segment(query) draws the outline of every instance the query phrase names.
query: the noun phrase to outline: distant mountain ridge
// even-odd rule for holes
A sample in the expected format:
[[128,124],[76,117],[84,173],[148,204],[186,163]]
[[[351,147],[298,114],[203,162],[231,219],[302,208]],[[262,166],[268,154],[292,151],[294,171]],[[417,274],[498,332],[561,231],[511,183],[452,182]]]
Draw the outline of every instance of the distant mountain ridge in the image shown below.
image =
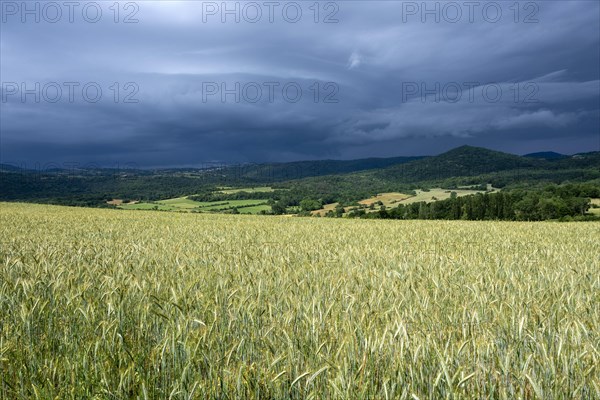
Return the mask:
[[217,186],[249,187],[269,185],[303,192],[307,197],[335,199],[343,194],[347,199],[359,196],[370,196],[375,193],[406,190],[422,187],[455,187],[461,185],[486,184],[490,183],[497,187],[568,182],[600,181],[600,152],[592,152],[560,157],[542,152],[527,156],[522,156],[471,146],[461,146],[436,156],[373,158],[353,160],[324,160],[278,163],[223,165],[202,169],[189,168],[144,170],[92,169],[54,169],[47,171],[21,169],[11,164],[0,164],[0,200],[45,201],[51,202],[58,199],[68,204],[97,204],[106,199],[119,198],[155,200],[182,196],[205,192]]
[[374,157],[370,158],[346,160],[315,160],[284,162],[254,163],[229,164],[221,163],[209,164],[202,168],[193,168],[189,167],[179,168],[127,169],[105,168],[60,168],[53,162],[51,170],[40,167],[30,169],[23,165],[19,166],[0,162],[0,172],[12,172],[59,173],[63,172],[88,174],[92,171],[102,171],[114,173],[119,171],[146,175],[151,174],[210,171],[219,171],[223,174],[229,175],[233,173],[245,175],[249,177],[258,177],[270,175],[277,178],[287,179],[291,177],[298,179],[308,176],[313,176],[346,173],[371,169],[383,168],[424,158],[427,156],[400,156],[396,157],[380,158]]
[[539,152],[531,153],[523,155],[523,157],[534,158],[545,159],[549,160],[554,159],[559,159],[568,158],[569,156],[567,155],[551,151],[546,151],[548,152]]
[[[522,156],[475,146],[464,145],[433,156],[413,156],[379,157],[345,160],[328,159],[324,160],[310,160],[286,162],[247,163],[235,164],[217,163],[213,166],[198,168],[188,167],[182,168],[172,167],[147,169],[141,168],[133,169],[97,168],[60,168],[57,163],[52,163],[52,168],[47,170],[33,169],[0,162],[0,172],[29,172],[33,171],[37,173],[50,172],[54,173],[80,171],[104,171],[113,173],[117,171],[124,171],[147,175],[160,173],[195,172],[209,170],[218,170],[227,175],[229,171],[236,169],[237,174],[242,174],[250,178],[255,177],[266,176],[266,170],[274,177],[299,179],[310,176],[350,173],[374,169],[386,169],[393,174],[394,166],[401,165],[409,166],[418,165],[426,171],[431,163],[423,160],[435,160],[435,168],[444,169],[446,175],[471,173],[473,170],[496,171],[508,168],[540,166],[535,160],[558,160],[584,158],[592,157],[600,152],[592,152],[567,155],[551,151],[529,153]],[[423,161],[419,164],[410,164],[416,161]]]

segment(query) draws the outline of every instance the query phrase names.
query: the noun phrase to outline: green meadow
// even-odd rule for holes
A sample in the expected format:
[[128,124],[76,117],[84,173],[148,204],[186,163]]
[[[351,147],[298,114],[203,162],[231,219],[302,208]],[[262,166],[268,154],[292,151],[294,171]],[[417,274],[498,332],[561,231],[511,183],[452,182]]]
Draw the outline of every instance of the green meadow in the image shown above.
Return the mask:
[[270,211],[270,206],[266,205],[267,199],[245,200],[232,200],[209,202],[194,201],[186,197],[180,197],[171,199],[163,200],[152,202],[141,202],[120,204],[117,208],[128,210],[152,210],[167,211],[190,212],[223,212],[230,211],[237,208],[240,213],[258,214],[261,210]]

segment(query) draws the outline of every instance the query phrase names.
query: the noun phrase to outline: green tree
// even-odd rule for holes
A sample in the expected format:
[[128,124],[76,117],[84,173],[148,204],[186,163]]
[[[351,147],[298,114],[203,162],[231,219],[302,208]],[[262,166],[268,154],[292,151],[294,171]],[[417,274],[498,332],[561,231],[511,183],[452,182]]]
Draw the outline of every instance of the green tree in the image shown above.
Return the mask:
[[273,214],[278,215],[285,214],[286,212],[286,208],[280,201],[276,202],[271,206],[272,212]]
[[308,198],[304,198],[304,199],[300,201],[300,208],[304,211],[312,211],[320,209],[322,205],[320,201]]

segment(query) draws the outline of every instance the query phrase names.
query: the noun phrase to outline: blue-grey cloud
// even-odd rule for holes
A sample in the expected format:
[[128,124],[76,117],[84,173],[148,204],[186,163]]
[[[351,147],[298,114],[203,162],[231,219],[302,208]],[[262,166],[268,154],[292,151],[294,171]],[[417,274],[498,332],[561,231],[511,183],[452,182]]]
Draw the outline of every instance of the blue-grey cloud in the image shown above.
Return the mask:
[[[0,155],[3,162],[91,162],[106,164],[131,162],[147,166],[198,165],[207,161],[279,161],[322,158],[347,158],[435,153],[466,143],[519,153],[548,149],[568,153],[599,150],[600,36],[599,3],[586,1],[514,2],[480,2],[471,10],[462,2],[426,2],[400,2],[376,1],[320,2],[317,13],[312,2],[280,2],[270,15],[267,3],[227,2],[228,11],[238,9],[239,15],[223,13],[221,2],[120,2],[117,16],[111,2],[98,2],[103,14],[97,23],[88,22],[80,12],[89,3],[80,3],[70,23],[65,9],[56,24],[45,21],[55,15],[41,12],[39,24],[8,3],[21,7],[22,2],[3,2],[0,40],[2,85]],[[263,13],[258,22],[252,24],[257,8]],[[303,14],[293,23],[298,6]],[[123,23],[128,16],[137,23]],[[103,97],[94,98],[99,87]]]

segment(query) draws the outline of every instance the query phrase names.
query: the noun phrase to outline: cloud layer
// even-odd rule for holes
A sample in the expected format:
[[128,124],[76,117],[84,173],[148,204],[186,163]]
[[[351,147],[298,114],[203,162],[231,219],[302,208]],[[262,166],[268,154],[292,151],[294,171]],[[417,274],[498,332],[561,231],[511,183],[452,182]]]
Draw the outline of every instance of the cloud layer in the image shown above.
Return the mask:
[[2,94],[0,154],[3,162],[35,163],[56,162],[135,163],[141,166],[188,166],[210,161],[237,162],[432,154],[466,143],[519,153],[549,149],[566,153],[600,150],[599,76],[600,8],[598,2],[574,1],[506,2],[399,2],[379,1],[311,2],[138,2],[79,3],[73,10],[56,10],[31,1],[28,14],[18,2],[3,2],[0,43]]

